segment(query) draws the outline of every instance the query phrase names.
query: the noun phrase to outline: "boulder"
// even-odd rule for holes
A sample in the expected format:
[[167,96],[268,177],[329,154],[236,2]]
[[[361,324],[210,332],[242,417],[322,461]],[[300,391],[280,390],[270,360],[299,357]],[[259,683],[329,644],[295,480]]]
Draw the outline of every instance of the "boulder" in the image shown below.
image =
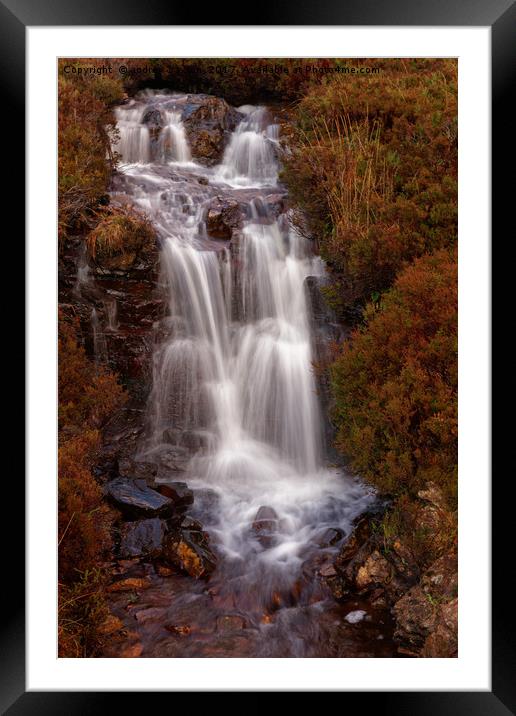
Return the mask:
[[135,479],[140,479],[145,480],[147,484],[152,485],[157,474],[158,470],[157,466],[153,463],[140,462],[127,457],[121,457],[118,462],[118,472],[119,476],[134,480]]
[[121,477],[114,479],[106,485],[105,490],[106,496],[125,514],[131,517],[144,515],[149,516],[154,516],[170,514],[173,510],[174,504],[171,499],[148,487],[145,480],[141,479],[133,480]]
[[458,599],[456,598],[451,601],[440,606],[436,616],[434,630],[430,633],[426,639],[421,652],[421,657],[434,658],[445,658],[456,657],[458,654]]
[[216,566],[217,560],[215,556],[208,546],[208,539],[206,533],[191,532],[186,530],[183,530],[176,533],[170,533],[165,540],[165,549],[164,553],[167,560],[173,565],[178,567],[192,577],[196,579],[206,578],[212,573]]
[[436,619],[436,610],[432,601],[418,584],[405,594],[394,606],[392,610],[396,623],[394,638],[401,646],[418,649],[422,647],[427,637],[433,629]]
[[194,501],[193,491],[189,489],[187,484],[183,482],[166,482],[158,485],[159,493],[168,499],[173,505],[175,511],[178,512],[185,511]]
[[229,105],[223,99],[208,95],[189,95],[182,109],[182,120],[184,125],[192,156],[198,163],[208,166],[212,166],[220,162],[227,142],[232,132],[242,117],[240,113]]
[[344,534],[341,529],[335,528],[327,528],[321,536],[318,541],[318,545],[323,548],[325,548],[336,545],[339,542],[344,538]]
[[233,199],[218,196],[208,205],[205,216],[206,230],[210,237],[218,239],[228,240],[232,237],[233,230],[241,227],[243,218],[243,213],[238,202]]
[[455,656],[457,649],[457,592],[458,588],[457,571],[457,555],[452,552],[437,559],[424,574],[418,584],[412,588],[394,604],[392,611],[396,621],[394,637],[403,652],[411,651],[422,656],[440,657]]
[[390,581],[392,574],[392,568],[388,561],[376,550],[367,558],[363,565],[359,567],[355,579],[355,583],[358,590],[367,590],[380,585],[386,584]]
[[122,558],[138,557],[158,557],[162,548],[162,543],[165,533],[165,523],[159,518],[152,518],[133,522],[129,522],[122,525],[120,546],[119,553]]
[[278,516],[275,510],[269,506],[261,506],[258,510],[252,524],[252,529],[261,545],[266,548],[270,547],[274,544],[278,530]]

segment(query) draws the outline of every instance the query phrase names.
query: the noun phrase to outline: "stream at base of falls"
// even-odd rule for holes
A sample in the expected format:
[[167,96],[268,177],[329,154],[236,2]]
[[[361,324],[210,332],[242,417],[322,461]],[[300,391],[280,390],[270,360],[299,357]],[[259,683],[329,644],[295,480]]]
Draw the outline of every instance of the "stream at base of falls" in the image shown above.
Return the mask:
[[[122,570],[125,577],[147,580],[145,589],[131,602],[124,593],[111,595],[111,608],[140,642],[142,657],[298,657],[395,656],[389,613],[356,599],[338,604],[320,575],[331,574],[332,561],[351,532],[356,519],[375,504],[375,495],[360,481],[331,464],[324,426],[326,421],[313,368],[322,328],[314,325],[308,281],[324,282],[326,268],[309,241],[294,231],[285,208],[286,191],[279,181],[279,127],[266,107],[239,107],[239,121],[227,142],[221,162],[208,168],[193,160],[181,117],[188,96],[146,91],[117,110],[121,163],[111,191],[112,202],[129,202],[149,215],[156,229],[161,247],[161,289],[167,294],[167,314],[156,324],[152,383],[145,419],[145,433],[135,459],[157,465],[157,485],[185,481],[195,496],[187,517],[201,523],[218,564],[207,580],[157,570],[149,561],[127,560]],[[158,134],[144,121],[150,110],[160,120]]]

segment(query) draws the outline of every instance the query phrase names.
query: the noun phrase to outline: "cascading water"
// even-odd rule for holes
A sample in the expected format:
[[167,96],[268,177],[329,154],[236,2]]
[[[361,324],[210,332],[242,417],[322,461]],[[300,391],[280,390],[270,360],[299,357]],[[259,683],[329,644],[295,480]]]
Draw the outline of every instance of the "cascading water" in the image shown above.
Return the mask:
[[[244,118],[231,137],[221,165],[211,170],[194,164],[178,137],[185,137],[178,114],[167,114],[160,105],[170,102],[170,95],[146,94],[142,106],[117,109],[120,134],[118,149],[129,166],[125,167],[114,192],[128,195],[152,217],[162,242],[162,283],[169,297],[168,316],[160,323],[154,359],[153,385],[148,407],[148,431],[141,457],[159,463],[158,481],[178,480],[178,463],[195,495],[193,516],[201,519],[219,556],[219,566],[210,581],[211,591],[223,606],[228,604],[257,629],[253,655],[321,655],[312,644],[319,642],[311,625],[311,637],[293,639],[297,619],[313,621],[326,596],[305,574],[336,550],[323,540],[328,528],[337,528],[345,536],[351,532],[353,520],[374,500],[361,483],[326,465],[321,413],[312,364],[312,333],[306,277],[325,275],[324,263],[312,253],[310,244],[289,226],[288,215],[269,211],[270,197],[277,194],[276,126],[271,124],[263,108],[242,107]],[[234,232],[231,242],[209,239],[204,219],[211,200],[222,197],[238,200],[247,218],[240,232]],[[143,121],[151,109],[167,119],[155,150]],[[206,596],[200,588],[175,599],[170,609],[174,616]],[[169,141],[178,148],[165,171],[163,163]],[[180,655],[203,655],[202,649],[192,642]],[[278,608],[282,613],[271,625],[264,616]],[[252,526],[265,515],[266,535]]]
[[222,163],[217,173],[217,177],[233,186],[252,186],[258,183],[273,186],[277,183],[277,164],[275,160],[274,145],[277,141],[278,135],[278,126],[268,122],[267,111],[261,107],[243,106],[238,109],[247,116],[239,125],[233,135],[224,155]]

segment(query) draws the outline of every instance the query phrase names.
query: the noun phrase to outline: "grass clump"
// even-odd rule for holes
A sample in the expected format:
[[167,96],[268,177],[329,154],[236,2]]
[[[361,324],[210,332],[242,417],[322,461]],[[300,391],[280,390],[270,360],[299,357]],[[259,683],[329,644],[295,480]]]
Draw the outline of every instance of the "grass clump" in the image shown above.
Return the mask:
[[86,241],[88,252],[91,258],[101,264],[114,258],[125,257],[131,264],[137,256],[148,251],[154,247],[156,238],[154,229],[149,219],[141,213],[128,206],[110,206],[99,212],[100,219],[94,228],[88,235]]

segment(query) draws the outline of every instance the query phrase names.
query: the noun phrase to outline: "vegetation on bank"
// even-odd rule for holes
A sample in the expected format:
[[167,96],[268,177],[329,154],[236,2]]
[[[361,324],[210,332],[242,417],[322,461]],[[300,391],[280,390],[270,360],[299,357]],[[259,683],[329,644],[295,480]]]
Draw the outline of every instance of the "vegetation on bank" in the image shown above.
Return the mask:
[[428,536],[418,541],[419,492],[429,481],[440,488],[453,516],[456,503],[457,485],[457,64],[455,60],[375,60],[382,74],[350,77],[335,76],[309,87],[296,106],[297,129],[284,160],[283,177],[298,215],[299,229],[318,243],[319,251],[330,267],[332,282],[325,290],[327,300],[340,316],[356,325],[349,341],[337,347],[328,370],[333,391],[336,446],[350,460],[351,468],[393,499],[391,507],[377,528],[388,536],[388,542],[399,539],[412,546],[421,567],[455,544],[457,526],[447,524],[431,539],[441,550],[429,549]]
[[380,311],[371,304],[366,307],[364,325],[356,329],[349,346],[343,346],[331,367],[331,375],[335,401],[335,420],[337,427],[337,446],[344,454],[352,456],[352,464],[356,472],[390,494],[407,493],[414,496],[429,480],[435,483],[453,500],[456,492],[457,474],[457,266],[455,253],[443,249],[418,259],[399,274],[393,287],[383,297]]
[[113,411],[121,406],[126,398],[124,392],[114,376],[102,368],[96,366],[87,356],[77,337],[77,322],[61,313],[59,317],[59,373],[58,380],[59,402],[59,441],[58,452],[59,498],[58,502],[59,648],[60,656],[90,656],[94,654],[97,640],[96,628],[106,613],[103,603],[102,576],[99,566],[111,548],[111,511],[102,499],[102,492],[91,471],[100,439],[100,430]]

